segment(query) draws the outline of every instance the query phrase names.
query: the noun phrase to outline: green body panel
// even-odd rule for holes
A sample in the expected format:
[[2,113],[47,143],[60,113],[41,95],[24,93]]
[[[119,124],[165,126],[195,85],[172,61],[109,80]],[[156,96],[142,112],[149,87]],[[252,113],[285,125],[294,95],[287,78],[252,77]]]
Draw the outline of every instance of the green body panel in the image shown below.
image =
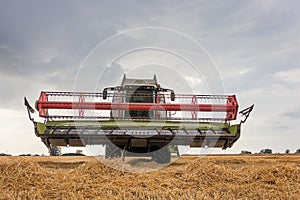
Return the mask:
[[229,126],[229,129],[228,129],[230,133],[231,134],[236,135],[234,134],[238,133],[238,131],[240,128],[241,124],[237,124]]
[[47,129],[47,126],[43,123],[37,122],[36,127],[37,130],[39,134],[44,134]]
[[226,130],[230,126],[226,123],[220,123],[198,122],[187,122],[165,121],[140,121],[118,120],[108,120],[106,121],[48,121],[46,124],[47,127],[101,127],[104,129],[109,129],[132,128],[143,128],[147,129],[156,128],[167,130],[167,129],[171,129],[176,130],[183,129],[190,130],[188,129],[213,130],[219,130],[225,128]]
[[231,125],[227,124],[229,123],[219,122],[194,122],[160,121],[140,121],[118,120],[110,120],[102,121],[84,120],[80,121],[80,120],[75,121],[71,120],[65,121],[47,121],[46,124],[37,122],[37,130],[39,134],[44,134],[47,129],[50,129],[50,132],[47,134],[51,134],[53,129],[57,127],[63,128],[78,127],[83,128],[81,127],[92,128],[99,128],[112,130],[113,129],[141,129],[148,130],[152,129],[169,130],[169,129],[174,130],[183,130],[181,129],[190,130],[211,130],[215,131],[222,130],[228,130],[229,133],[233,135],[237,134],[241,124]]
[[[240,124],[232,125],[225,122],[190,122],[168,121],[140,121],[118,120],[94,121],[96,120],[69,120],[67,121],[47,121],[45,124],[37,122],[35,131],[38,137],[41,137],[46,146],[50,148],[52,146],[82,146],[100,144],[108,144],[108,140],[121,148],[129,145],[130,148],[139,148],[139,151],[148,152],[149,150],[168,145],[176,145],[173,147],[169,148],[169,152],[177,153],[177,145],[188,145],[192,147],[205,147],[203,146],[225,149],[232,146],[237,141],[240,136]],[[143,134],[149,137],[141,137],[141,134]],[[97,132],[101,129],[106,132]],[[151,133],[155,130],[154,134]]]
[[124,120],[117,120],[95,121],[89,121],[85,120],[83,121],[48,121],[46,122],[46,126],[50,127],[51,126],[66,126],[71,127],[80,126],[101,127],[110,129],[111,128],[116,128],[120,127],[124,128],[137,127],[156,127],[160,128],[164,127],[165,129],[172,128],[177,129],[185,127],[187,129],[193,128],[215,129],[224,128],[228,128],[228,124],[226,123],[221,123],[199,122],[188,122],[166,121],[140,121],[134,120],[136,121]]

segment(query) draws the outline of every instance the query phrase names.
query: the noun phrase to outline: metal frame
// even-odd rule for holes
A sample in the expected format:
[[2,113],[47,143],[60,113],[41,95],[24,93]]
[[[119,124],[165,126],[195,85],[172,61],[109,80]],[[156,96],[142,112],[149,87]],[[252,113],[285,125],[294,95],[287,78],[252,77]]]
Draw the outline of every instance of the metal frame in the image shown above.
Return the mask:
[[[177,145],[189,145],[193,147],[220,147],[224,149],[230,147],[239,139],[240,135],[241,124],[245,123],[250,114],[253,109],[254,105],[239,112],[245,118],[235,125],[230,125],[229,121],[236,119],[238,105],[235,95],[176,95],[176,98],[192,98],[192,104],[166,104],[144,103],[122,103],[100,102],[86,102],[84,97],[103,97],[103,93],[45,92],[41,92],[40,97],[36,104],[40,116],[46,118],[44,123],[36,122],[31,115],[36,111],[29,105],[28,100],[24,97],[24,103],[27,108],[29,119],[33,122],[36,135],[41,138],[48,148],[55,144],[54,140],[60,141],[58,146],[65,146],[69,145],[78,146],[82,146],[96,144],[104,144],[107,142],[112,142],[118,146],[127,146],[131,139],[138,138],[141,136],[150,136],[146,138],[148,145],[164,145],[168,144]],[[156,110],[179,111],[188,111],[192,113],[192,118],[183,118],[169,117],[152,121],[142,118],[133,120],[129,118],[115,119],[107,119],[110,117],[96,116],[85,116],[84,109],[91,109],[117,110],[136,109],[149,110],[154,108]],[[50,109],[79,109],[79,116],[62,116],[48,115]],[[197,118],[197,112],[214,112],[218,111],[227,113],[225,119],[211,118]],[[79,102],[48,101],[49,96],[58,96],[79,97]],[[210,104],[198,104],[199,99],[227,99],[226,105]],[[130,121],[138,125],[132,126],[127,122]],[[39,126],[43,126],[43,131],[39,131]],[[152,126],[144,126],[148,123],[153,123]],[[62,119],[72,119],[70,120],[60,120]],[[233,126],[234,131],[230,130]],[[181,121],[186,119],[186,122]]]
[[[198,112],[215,112],[213,113],[221,112],[226,112],[226,117],[217,119],[218,120],[228,121],[235,120],[237,115],[238,105],[235,95],[184,95],[180,94],[176,95],[176,99],[183,99],[187,100],[189,99],[194,103],[136,103],[120,102],[98,101],[85,101],[85,97],[103,98],[103,94],[104,93],[82,93],[60,92],[41,92],[39,100],[36,103],[36,108],[39,112],[39,116],[45,118],[52,118],[50,119],[59,118],[95,118],[95,116],[83,116],[84,110],[139,110],[148,111],[152,110],[159,111],[164,111],[168,112],[172,111],[191,112],[193,115],[189,118],[178,118],[173,120],[216,120],[215,118],[211,118],[195,117]],[[61,110],[59,109],[70,110],[74,109],[79,110],[80,115],[64,116],[51,115],[48,111],[53,110]],[[79,101],[59,101],[49,100],[49,97],[57,97],[78,97]],[[207,100],[214,101],[223,100],[228,102],[226,104],[214,103],[201,103],[201,101],[208,101]],[[104,96],[109,97],[113,97],[113,95],[105,94]],[[161,120],[172,120],[172,118],[164,118]],[[104,116],[96,116],[96,118],[101,118]],[[124,95],[121,97],[127,97]],[[142,94],[138,96],[142,96]]]

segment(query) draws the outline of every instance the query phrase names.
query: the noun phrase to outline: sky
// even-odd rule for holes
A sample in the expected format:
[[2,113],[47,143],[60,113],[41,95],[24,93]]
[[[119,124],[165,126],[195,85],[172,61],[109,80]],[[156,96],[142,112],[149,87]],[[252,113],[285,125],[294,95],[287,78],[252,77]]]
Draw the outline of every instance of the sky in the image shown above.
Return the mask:
[[[300,107],[299,103],[300,91],[300,24],[299,1],[271,1],[240,1],[236,0],[220,1],[113,1],[17,1],[0,0],[0,119],[1,131],[0,152],[16,155],[24,153],[47,154],[47,149],[34,134],[32,124],[29,120],[23,102],[24,95],[33,104],[39,96],[40,91],[64,91],[83,90],[96,91],[106,85],[118,83],[124,72],[134,76],[145,76],[156,72],[161,83],[180,92],[184,92],[190,89],[194,92],[221,92],[237,95],[240,109],[255,103],[255,108],[247,122],[243,125],[241,137],[235,145],[224,153],[238,153],[242,150],[257,152],[264,148],[271,148],[275,152],[284,152],[287,148],[294,152],[300,147]],[[194,73],[192,67],[177,56],[182,55],[196,65],[199,73]],[[185,77],[184,84],[180,84],[174,76]],[[129,51],[138,48],[152,46],[143,50]],[[117,57],[127,51],[126,56]],[[225,151],[213,150],[217,153]],[[188,66],[191,70],[185,70]]]

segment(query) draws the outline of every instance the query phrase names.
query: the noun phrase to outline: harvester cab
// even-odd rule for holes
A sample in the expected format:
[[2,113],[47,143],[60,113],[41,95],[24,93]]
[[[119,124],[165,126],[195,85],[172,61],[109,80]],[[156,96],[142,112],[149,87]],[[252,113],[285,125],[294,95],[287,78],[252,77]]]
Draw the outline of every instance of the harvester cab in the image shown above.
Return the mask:
[[[105,101],[108,97],[108,92],[112,92],[112,102],[117,103],[140,103],[140,107],[142,107],[141,103],[146,104],[154,104],[166,103],[167,96],[170,96],[170,100],[173,101],[175,100],[175,95],[174,90],[169,89],[161,88],[159,83],[157,83],[156,75],[154,75],[153,79],[127,79],[125,73],[121,85],[122,86],[104,88],[103,93],[103,98]],[[152,110],[142,109],[132,110],[128,109],[120,112],[120,110],[111,110],[111,119],[155,119],[166,118],[167,111],[163,111],[159,110],[156,111]]]
[[238,113],[238,103],[235,95],[203,95],[175,94],[174,90],[161,87],[154,74],[153,79],[128,79],[125,74],[120,86],[104,88],[103,93],[69,92],[41,92],[40,96],[36,103],[36,109],[39,113],[39,117],[44,118],[44,122],[37,122],[31,115],[34,111],[25,97],[25,102],[30,120],[33,122],[35,133],[49,149],[58,146],[106,145],[106,158],[124,157],[126,155],[150,155],[157,163],[168,163],[171,159],[171,150],[178,145],[183,145],[193,147],[212,147],[225,149],[230,147],[239,139],[242,125],[247,119],[254,105],[239,112],[244,117],[239,123],[231,124],[236,118]]

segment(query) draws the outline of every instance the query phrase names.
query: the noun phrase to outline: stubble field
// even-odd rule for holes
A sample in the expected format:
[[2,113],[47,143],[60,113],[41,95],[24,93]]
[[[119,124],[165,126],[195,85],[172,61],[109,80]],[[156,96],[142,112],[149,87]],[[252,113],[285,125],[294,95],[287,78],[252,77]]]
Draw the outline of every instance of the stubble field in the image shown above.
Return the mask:
[[[252,155],[248,156],[236,155],[233,156],[182,157],[164,168],[146,158],[128,158],[123,162],[119,160],[106,161],[100,162],[92,157],[0,157],[0,199],[296,199],[300,199],[300,155]],[[116,170],[102,163],[107,162],[121,170]],[[127,172],[137,170],[144,173],[137,173]],[[160,169],[148,172],[144,172],[156,168]]]

